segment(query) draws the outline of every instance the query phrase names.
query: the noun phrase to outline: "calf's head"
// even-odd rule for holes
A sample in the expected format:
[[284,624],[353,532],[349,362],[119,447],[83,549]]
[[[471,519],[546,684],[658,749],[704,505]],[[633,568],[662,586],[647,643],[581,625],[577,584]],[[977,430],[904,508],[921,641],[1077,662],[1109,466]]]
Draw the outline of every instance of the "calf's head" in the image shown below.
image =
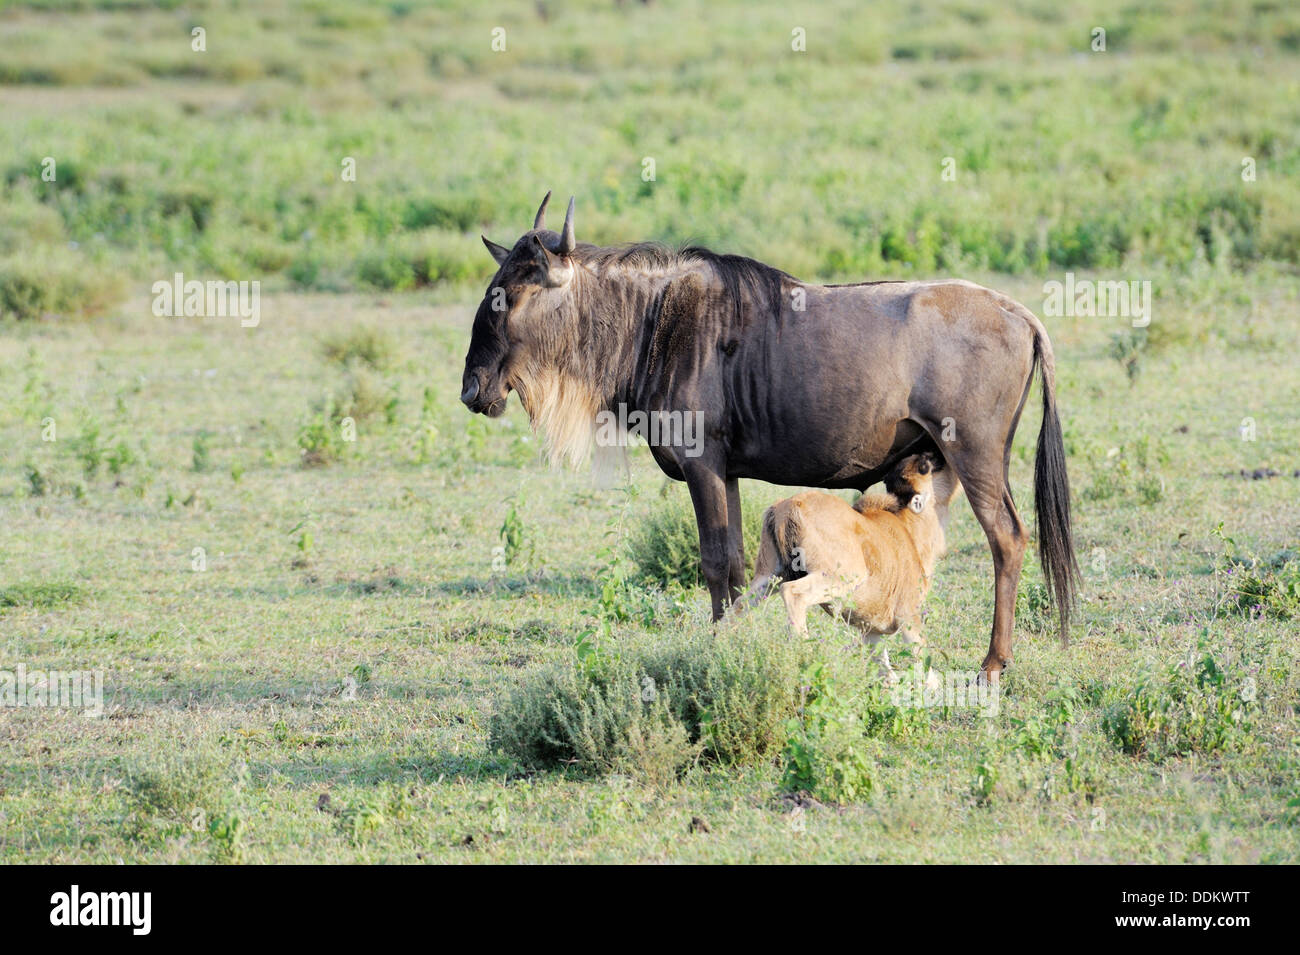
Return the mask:
[[903,458],[886,476],[884,482],[887,491],[897,499],[902,507],[921,513],[926,507],[934,505],[933,473],[943,468],[943,459],[927,452]]

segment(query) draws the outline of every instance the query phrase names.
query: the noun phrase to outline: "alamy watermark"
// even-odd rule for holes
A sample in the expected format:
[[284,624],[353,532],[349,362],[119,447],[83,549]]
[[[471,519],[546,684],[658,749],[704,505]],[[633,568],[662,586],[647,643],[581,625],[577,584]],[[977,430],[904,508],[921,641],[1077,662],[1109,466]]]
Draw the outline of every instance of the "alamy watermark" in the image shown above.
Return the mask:
[[50,897],[51,909],[49,919],[51,926],[116,926],[129,927],[136,936],[149,935],[151,930],[152,893],[148,891],[83,891],[78,884],[72,884],[68,892],[54,892]]
[[152,313],[159,317],[238,317],[242,327],[256,327],[260,321],[260,281],[211,281],[185,280],[183,273],[177,271],[171,280],[159,280],[152,285],[153,296]]
[[1043,314],[1049,317],[1115,317],[1130,318],[1133,328],[1145,328],[1150,324],[1152,309],[1152,284],[1150,280],[1106,280],[1076,279],[1073,272],[1066,272],[1064,283],[1054,280],[1045,281],[1043,288],[1044,299]]
[[699,457],[703,452],[703,411],[629,411],[626,403],[619,403],[617,410],[602,410],[596,414],[595,443],[604,448],[627,447],[629,437],[639,437],[652,447],[680,447],[687,458]]
[[28,670],[25,664],[20,664],[13,670],[0,670],[0,707],[64,708],[83,709],[88,716],[100,716],[103,712],[103,690],[104,674],[102,670],[88,671]]
[[983,717],[996,717],[1000,710],[1000,684],[979,679],[979,671],[940,671],[932,669],[926,672],[918,660],[913,665],[911,673],[891,686],[891,704],[901,708],[919,708],[978,709]]

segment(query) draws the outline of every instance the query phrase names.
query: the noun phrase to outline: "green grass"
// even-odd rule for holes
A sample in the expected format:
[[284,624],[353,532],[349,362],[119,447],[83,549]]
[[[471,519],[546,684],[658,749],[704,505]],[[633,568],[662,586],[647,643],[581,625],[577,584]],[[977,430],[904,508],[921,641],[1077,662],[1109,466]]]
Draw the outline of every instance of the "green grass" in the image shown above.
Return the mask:
[[[1284,4],[1178,1],[1146,9],[1113,0],[1083,10],[1028,3],[994,11],[975,4],[826,4],[795,14],[776,4],[759,10],[702,2],[615,5],[604,0],[549,5],[545,20],[530,1],[488,12],[474,4],[357,4],[323,0],[306,13],[288,4],[211,4],[66,13],[53,4],[12,8],[0,36],[0,70],[7,121],[0,135],[0,313],[26,318],[78,310],[101,312],[122,271],[155,279],[177,270],[323,290],[441,288],[451,297],[492,274],[476,233],[508,243],[522,231],[545,190],[578,194],[578,238],[599,242],[698,239],[775,262],[796,275],[853,281],[874,274],[1178,267],[1198,258],[1236,268],[1270,258],[1295,263],[1300,252],[1300,211],[1293,185],[1300,168],[1300,97],[1293,96],[1300,12]],[[37,292],[24,263],[39,252],[62,279]],[[191,51],[190,29],[207,29],[208,51]],[[1109,29],[1106,52],[1090,51],[1095,26]],[[807,52],[791,51],[793,27],[806,30]],[[507,30],[507,50],[491,50],[493,27]],[[55,161],[56,180],[41,178],[47,157]],[[1241,181],[1246,158],[1255,164],[1255,181]],[[641,177],[647,157],[655,161],[654,181]]]
[[[458,360],[468,331],[469,309],[353,298],[276,296],[261,328],[121,315],[93,341],[73,325],[20,329],[0,344],[0,359],[22,371],[2,384],[6,523],[0,537],[8,607],[0,615],[3,659],[35,669],[105,669],[107,715],[94,720],[57,710],[0,711],[0,807],[7,817],[0,854],[11,860],[267,860],[752,859],[1295,861],[1295,838],[1283,812],[1297,785],[1297,651],[1286,619],[1238,608],[1218,523],[1232,532],[1237,559],[1286,551],[1300,513],[1294,478],[1242,481],[1239,468],[1294,460],[1297,387],[1285,352],[1230,344],[1247,329],[1216,324],[1209,345],[1162,350],[1132,385],[1107,352],[1107,328],[1085,318],[1055,324],[1072,475],[1084,488],[1111,448],[1160,433],[1165,495],[1149,504],[1134,492],[1076,500],[1085,591],[1071,649],[1022,628],[1000,715],[926,710],[923,732],[871,742],[871,793],[837,810],[784,801],[782,749],[747,765],[697,761],[673,779],[563,765],[539,773],[489,745],[492,719],[521,680],[575,660],[576,642],[608,621],[607,647],[709,639],[702,591],[646,592],[635,574],[614,574],[620,546],[646,518],[662,481],[644,451],[632,453],[635,498],[542,465],[517,407],[500,422],[473,418],[457,407]],[[1134,756],[1112,741],[1106,720],[1141,682],[1208,651],[1239,686],[1249,675],[1259,702],[1233,746]],[[348,377],[322,347],[361,321],[382,323],[394,344],[395,419],[368,418],[336,464],[305,468],[295,442],[297,420]],[[925,623],[937,668],[970,669],[983,657],[991,611],[988,551],[968,509],[959,503]],[[34,495],[18,464],[83,474],[74,441],[39,442],[44,416],[75,436],[88,415],[134,450],[132,464],[80,478],[85,490]],[[173,789],[199,786],[204,824],[140,803],[137,769],[176,748]],[[1219,296],[1252,295],[1256,335],[1285,335],[1296,290],[1266,278],[1221,280]],[[1074,743],[1026,749],[1018,722],[1055,722],[1050,696],[1061,685],[1079,688]],[[815,654],[843,669],[864,668],[843,629],[815,619]],[[1027,497],[1035,421],[1026,421],[1012,461],[1013,484]],[[771,601],[749,622],[756,639],[784,640],[780,601]],[[31,581],[77,581],[78,597],[61,604],[38,598]],[[495,560],[511,508],[521,557],[507,565]],[[756,511],[783,491],[747,483],[746,506]],[[1259,440],[1242,443],[1236,428],[1247,411],[1259,422]],[[193,441],[206,430],[208,467],[193,469]],[[706,818],[713,832],[688,834],[691,817]],[[1028,298],[1028,284],[1004,278],[1008,291]],[[204,548],[206,570],[194,570],[194,547]]]
[[[0,322],[0,671],[104,670],[105,714],[0,706],[0,862],[516,861],[1300,862],[1292,802],[1300,789],[1300,648],[1294,638],[1300,451],[1297,375],[1297,13],[1285,5],[1170,2],[1148,14],[1121,3],[1059,13],[1054,5],[831,6],[804,15],[728,4],[548,4],[513,4],[487,17],[472,6],[317,3],[308,8],[37,3],[0,14]],[[1025,570],[1016,653],[996,716],[969,707],[897,712],[881,699],[847,630],[819,617],[808,647],[788,646],[779,599],[715,637],[680,529],[684,495],[633,449],[630,493],[545,466],[516,401],[500,421],[469,416],[456,400],[470,321],[491,263],[475,233],[512,241],[547,188],[578,195],[579,239],[696,238],[825,281],[952,273],[1001,288],[1040,312],[1046,278],[1150,278],[1156,304],[1145,336],[1110,318],[1049,318],[1085,584],[1069,650],[1054,641],[1037,570]],[[629,685],[663,663],[664,732],[623,735],[621,749],[528,750],[539,688],[588,667],[593,644],[612,655],[624,727],[639,725]],[[971,671],[984,656],[992,613],[991,563],[982,531],[959,501],[924,623],[936,669]],[[259,327],[228,318],[154,318],[149,286],[174,271],[265,281]],[[747,687],[726,759],[711,751],[695,706]],[[1029,510],[1037,400],[1032,398],[1009,464],[1020,507]],[[750,520],[787,489],[744,483]],[[772,665],[745,669],[729,649],[748,639]],[[1108,27],[1108,53],[1087,51],[1090,27]],[[207,28],[209,53],[189,53],[190,26]],[[58,186],[38,178],[45,155],[58,158]],[[807,28],[808,53],[788,52],[793,26]],[[508,51],[490,52],[494,25],[507,26]],[[342,157],[358,158],[356,183],[339,179]],[[1240,180],[1241,157],[1257,159],[1257,181]],[[940,180],[942,157],[957,158],[957,181]],[[642,157],[656,157],[657,181],[641,181]]]
[[74,584],[66,582],[43,581],[37,582],[20,583],[0,588],[0,608],[25,607],[40,609],[52,608],[77,601],[81,594],[81,588]]

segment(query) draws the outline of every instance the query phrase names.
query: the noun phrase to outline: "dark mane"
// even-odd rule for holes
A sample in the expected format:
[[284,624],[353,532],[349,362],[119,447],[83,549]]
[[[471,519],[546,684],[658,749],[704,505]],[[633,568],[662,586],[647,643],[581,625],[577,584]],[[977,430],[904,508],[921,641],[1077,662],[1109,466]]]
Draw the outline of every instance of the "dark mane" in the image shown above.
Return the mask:
[[599,269],[612,265],[650,269],[670,269],[674,266],[701,262],[710,266],[722,284],[726,299],[733,304],[738,322],[742,318],[747,300],[758,306],[777,307],[783,293],[783,283],[800,281],[783,271],[750,258],[733,254],[717,253],[701,246],[691,245],[675,248],[659,242],[645,241],[610,247],[599,247],[580,243],[574,253],[580,260]]

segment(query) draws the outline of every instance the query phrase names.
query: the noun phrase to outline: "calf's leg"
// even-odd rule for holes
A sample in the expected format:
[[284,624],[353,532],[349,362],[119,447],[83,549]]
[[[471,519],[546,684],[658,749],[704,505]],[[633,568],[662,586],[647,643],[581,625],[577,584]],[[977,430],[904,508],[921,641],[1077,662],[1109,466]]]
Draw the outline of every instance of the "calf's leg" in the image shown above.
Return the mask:
[[732,614],[738,614],[751,609],[770,595],[775,575],[764,573],[757,573],[755,578],[750,587],[743,597],[732,605]]
[[[898,631],[905,641],[911,646],[921,648],[927,646],[926,641],[921,633],[912,626],[902,626]],[[927,688],[936,689],[940,687],[942,682],[937,672],[933,669],[927,667],[925,678],[925,684]]]
[[816,571],[796,580],[784,583],[781,587],[781,594],[786,607],[790,626],[798,636],[807,636],[807,614],[812,607],[829,601],[845,593],[844,587],[837,584],[827,573]]

